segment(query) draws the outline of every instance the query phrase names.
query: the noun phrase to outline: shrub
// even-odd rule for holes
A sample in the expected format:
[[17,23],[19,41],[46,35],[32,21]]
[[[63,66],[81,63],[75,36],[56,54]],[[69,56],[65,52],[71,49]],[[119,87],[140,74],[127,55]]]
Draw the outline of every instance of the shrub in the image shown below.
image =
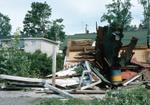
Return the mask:
[[60,54],[57,55],[56,68],[57,71],[63,70],[64,62],[64,56]]
[[30,74],[35,77],[43,77],[49,74],[51,74],[52,70],[52,61],[51,57],[47,57],[47,55],[42,53],[40,52],[42,51],[37,50],[39,51],[34,52],[36,53],[31,54],[29,53],[28,55],[31,62],[30,70]]
[[[2,48],[0,51],[0,74],[4,74],[13,75],[29,77],[45,77],[47,75],[52,73],[52,59],[51,57],[47,57],[47,55],[42,53],[39,50],[32,54],[31,53],[27,53],[23,51],[17,49],[11,48]],[[60,55],[58,55],[57,58],[57,66],[56,70],[58,71],[63,69],[63,57]]]

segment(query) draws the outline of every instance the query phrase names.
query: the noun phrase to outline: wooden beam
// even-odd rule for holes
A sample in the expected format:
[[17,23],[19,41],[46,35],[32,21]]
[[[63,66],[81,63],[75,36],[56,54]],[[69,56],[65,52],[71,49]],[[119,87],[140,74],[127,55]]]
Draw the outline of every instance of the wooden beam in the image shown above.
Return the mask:
[[104,90],[73,90],[68,93],[75,94],[105,94],[107,92]]
[[46,82],[44,86],[44,87],[49,89],[57,93],[58,93],[63,96],[67,98],[75,98],[75,97],[67,92],[55,87],[51,85]]
[[[64,90],[64,91],[69,93],[72,94],[106,94],[108,92],[105,90]],[[55,92],[50,90],[48,91],[46,91],[46,93],[51,94],[55,94]],[[43,91],[37,91],[39,92],[35,92],[38,93],[43,93]],[[44,90],[44,92],[45,92],[45,91]]]
[[142,73],[141,73],[137,75],[127,80],[126,79],[123,83],[123,86],[126,86],[133,81],[142,76]]
[[43,81],[47,81],[49,80],[35,78],[30,78],[17,76],[13,76],[1,74],[0,77],[0,79],[4,80],[13,81],[25,82],[32,83],[43,83]]
[[89,51],[95,51],[95,47],[91,46],[71,46],[69,49],[69,51],[86,51],[84,50]]
[[84,90],[92,87],[97,85],[98,84],[102,82],[101,80],[98,81],[93,83],[89,85],[81,87],[81,90]]

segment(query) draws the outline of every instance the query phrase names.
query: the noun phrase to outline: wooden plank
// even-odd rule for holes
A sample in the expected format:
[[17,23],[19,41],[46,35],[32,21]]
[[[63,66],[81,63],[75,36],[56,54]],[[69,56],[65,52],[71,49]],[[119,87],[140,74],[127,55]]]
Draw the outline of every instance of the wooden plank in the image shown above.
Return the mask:
[[104,90],[73,90],[68,93],[75,94],[105,94],[107,92]]
[[101,83],[101,80],[98,81],[93,83],[87,86],[85,86],[81,87],[81,90],[84,90],[92,87],[97,85],[97,84]]
[[[104,90],[64,90],[64,91],[69,93],[72,94],[106,94],[108,92]],[[48,91],[44,91],[44,93],[47,92],[45,93],[51,94],[55,94],[55,92],[50,90]],[[43,93],[43,91],[38,91],[40,92],[35,92],[38,93]]]
[[75,98],[75,97],[67,92],[55,87],[51,85],[46,82],[44,86],[44,87],[49,89],[57,93],[58,93],[63,96],[67,98]]
[[126,80],[122,83],[124,87],[125,86],[126,86],[133,81],[142,76],[142,73],[141,73],[137,75],[127,80]]
[[47,81],[49,80],[35,78],[30,78],[17,76],[13,76],[1,74],[0,77],[0,79],[4,80],[15,81],[25,82],[34,83],[43,83],[43,81]]
[[[16,76],[4,75],[0,75],[0,79],[5,80],[11,81],[12,83],[13,85],[13,83],[17,85],[17,84],[20,85],[25,85],[25,84],[29,85],[27,84],[35,86],[38,85],[36,86],[41,85],[45,85],[42,83],[46,82],[50,84],[52,84],[52,80],[50,79],[46,79],[48,80],[44,79],[30,78]],[[79,78],[78,77],[74,78],[76,77],[72,78],[64,79],[56,79],[55,83],[57,86],[64,87],[78,85],[79,83]]]
[[86,48],[86,51],[95,51],[95,47],[91,46],[74,46],[70,47],[69,51],[85,51]]
[[43,84],[44,83],[30,83],[16,82],[5,82],[7,83],[6,88],[7,86],[10,87],[15,87],[13,86],[18,87],[22,88],[21,87],[23,88],[26,87],[33,87],[37,88],[44,87]]
[[76,56],[73,58],[78,59],[94,59],[94,56]]

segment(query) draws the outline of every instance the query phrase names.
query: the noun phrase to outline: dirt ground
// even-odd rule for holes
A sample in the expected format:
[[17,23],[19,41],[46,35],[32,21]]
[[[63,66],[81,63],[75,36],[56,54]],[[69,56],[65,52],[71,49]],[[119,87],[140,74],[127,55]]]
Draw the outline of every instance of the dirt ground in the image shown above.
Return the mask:
[[[1,89],[0,94],[0,105],[39,105],[40,103],[43,99],[56,98],[62,98],[60,99],[65,98],[60,96],[60,95],[53,94],[37,93],[37,91],[2,91]],[[102,94],[92,94],[88,95],[75,95],[75,97],[85,99],[100,98],[102,98],[106,95]]]

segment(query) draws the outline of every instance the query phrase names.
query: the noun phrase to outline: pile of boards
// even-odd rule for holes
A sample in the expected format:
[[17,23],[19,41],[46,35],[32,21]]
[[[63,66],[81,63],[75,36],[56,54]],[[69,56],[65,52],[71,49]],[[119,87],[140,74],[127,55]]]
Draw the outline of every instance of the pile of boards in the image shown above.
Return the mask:
[[[122,29],[114,29],[110,27],[97,27],[97,35],[96,42],[91,40],[86,39],[74,40],[69,40],[67,46],[66,54],[64,62],[64,70],[57,72],[56,73],[55,81],[55,85],[52,85],[52,75],[48,75],[46,79],[29,78],[14,76],[4,75],[0,75],[0,79],[6,83],[2,88],[9,87],[17,87],[21,88],[26,87],[43,88],[48,92],[58,93],[66,97],[75,97],[71,94],[77,93],[75,94],[101,94],[99,93],[105,94],[106,90],[115,87],[121,87],[133,85],[150,84],[150,63],[148,58],[150,57],[150,53],[149,49],[145,48],[136,48],[136,46],[138,39],[133,37],[128,45],[123,46],[121,42],[122,36]],[[119,70],[119,76],[121,77],[120,81],[112,81],[112,70]]]
[[95,46],[93,46],[94,42],[93,40],[83,39],[79,39],[81,40],[69,40],[67,46],[66,54],[64,63],[64,67],[65,69],[67,68],[71,68],[69,67],[74,66],[80,63],[80,62],[88,60],[89,61],[93,61],[95,59],[92,53],[95,51]]

